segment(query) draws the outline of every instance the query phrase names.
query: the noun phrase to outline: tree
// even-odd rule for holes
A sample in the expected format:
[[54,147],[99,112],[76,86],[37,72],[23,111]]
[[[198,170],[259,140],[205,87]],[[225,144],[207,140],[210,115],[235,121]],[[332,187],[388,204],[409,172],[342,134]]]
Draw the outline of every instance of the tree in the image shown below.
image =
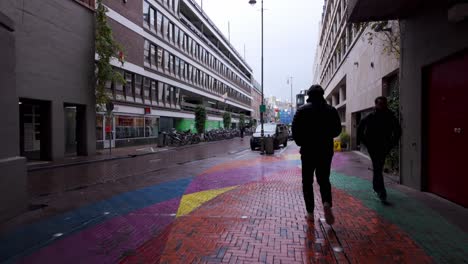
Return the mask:
[[197,131],[198,134],[200,134],[204,133],[205,129],[205,125],[207,117],[206,110],[204,106],[202,105],[198,105],[195,110],[195,127]]
[[116,72],[110,63],[110,61],[114,58],[118,59],[121,64],[124,65],[124,58],[122,48],[113,38],[111,29],[107,22],[107,8],[102,4],[102,0],[97,0],[96,20],[95,46],[98,57],[96,64],[96,85],[95,89],[96,105],[100,110],[110,99],[105,89],[107,82],[112,81],[123,84],[125,81],[123,77],[120,73]]
[[245,116],[244,114],[240,114],[239,121],[239,126],[242,127],[240,128],[245,127]]
[[231,114],[228,112],[224,112],[223,117],[223,121],[224,127],[225,129],[229,129],[231,126]]
[[398,22],[382,21],[377,22],[371,22],[366,25],[370,27],[370,31],[366,33],[370,45],[374,45],[374,40],[376,39],[381,41],[383,45],[383,52],[389,55],[393,55],[398,61],[400,57],[400,31]]

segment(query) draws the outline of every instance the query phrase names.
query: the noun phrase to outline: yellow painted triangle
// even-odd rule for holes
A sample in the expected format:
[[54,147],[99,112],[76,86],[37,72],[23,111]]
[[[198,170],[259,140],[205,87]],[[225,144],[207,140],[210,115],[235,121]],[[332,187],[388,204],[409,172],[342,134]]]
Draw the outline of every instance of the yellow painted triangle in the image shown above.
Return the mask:
[[205,203],[226,192],[231,190],[237,187],[237,186],[230,187],[219,189],[210,190],[189,194],[182,197],[176,217],[184,216],[188,214]]

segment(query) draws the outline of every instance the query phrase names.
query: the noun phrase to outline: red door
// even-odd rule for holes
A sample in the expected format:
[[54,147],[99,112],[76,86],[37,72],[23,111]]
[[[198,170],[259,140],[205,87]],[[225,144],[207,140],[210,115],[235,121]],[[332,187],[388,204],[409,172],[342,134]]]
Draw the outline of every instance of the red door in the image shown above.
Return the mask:
[[428,185],[429,191],[468,208],[468,87],[468,52],[449,59],[430,67],[428,79],[428,89],[429,97],[428,112],[429,116],[428,121]]

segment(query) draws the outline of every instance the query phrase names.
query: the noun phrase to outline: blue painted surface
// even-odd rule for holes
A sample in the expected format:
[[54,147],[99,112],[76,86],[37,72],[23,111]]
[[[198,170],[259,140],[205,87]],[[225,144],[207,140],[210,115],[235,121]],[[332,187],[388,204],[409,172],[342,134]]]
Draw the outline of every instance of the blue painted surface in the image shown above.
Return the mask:
[[[58,239],[62,238],[73,233],[95,225],[113,217],[126,214],[132,211],[147,207],[151,205],[182,196],[185,190],[194,177],[177,180],[136,190],[118,195],[106,200],[100,201],[54,217],[23,227],[4,236],[0,237],[0,262],[8,261],[21,255],[26,255],[43,247]],[[59,233],[64,234],[58,238],[53,235]]]

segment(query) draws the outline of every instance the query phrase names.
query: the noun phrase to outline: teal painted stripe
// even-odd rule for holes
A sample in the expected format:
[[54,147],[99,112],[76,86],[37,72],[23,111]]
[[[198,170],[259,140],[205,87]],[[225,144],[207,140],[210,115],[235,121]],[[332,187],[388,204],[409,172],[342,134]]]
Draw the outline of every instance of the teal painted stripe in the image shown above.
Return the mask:
[[430,256],[438,263],[468,263],[468,235],[456,226],[450,223],[444,218],[436,212],[430,208],[399,191],[391,188],[387,188],[389,200],[394,206],[385,206],[373,196],[371,182],[367,180],[334,172],[332,172],[331,179],[332,185],[338,189],[342,190],[358,199],[367,207],[373,210],[380,216],[399,227],[404,231]]

